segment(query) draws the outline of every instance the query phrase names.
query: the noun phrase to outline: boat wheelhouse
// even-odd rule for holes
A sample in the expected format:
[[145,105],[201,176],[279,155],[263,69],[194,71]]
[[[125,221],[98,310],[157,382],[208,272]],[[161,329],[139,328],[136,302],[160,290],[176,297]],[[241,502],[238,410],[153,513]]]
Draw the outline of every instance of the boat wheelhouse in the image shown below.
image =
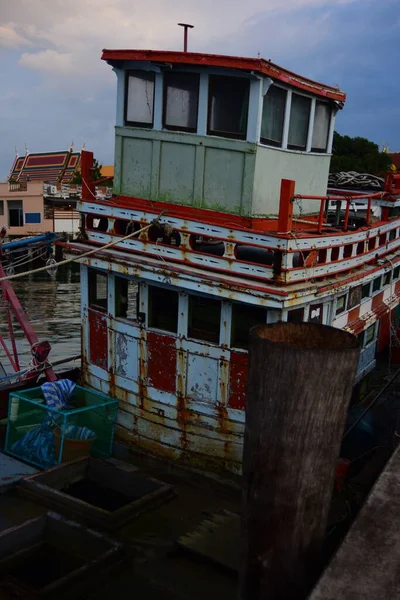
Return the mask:
[[249,328],[260,323],[311,321],[344,328],[360,336],[362,348],[357,381],[374,367],[376,350],[387,344],[400,296],[399,179],[390,174],[382,191],[365,194],[326,192],[336,112],[344,106],[345,94],[338,89],[306,79],[264,60],[180,52],[133,50],[104,50],[102,58],[112,66],[117,76],[114,195],[110,200],[96,200],[90,174],[92,153],[82,152],[83,194],[77,208],[82,212],[84,231],[80,241],[68,244],[69,255],[76,256],[99,249],[81,260],[83,375],[85,383],[119,399],[117,436],[121,442],[204,469],[240,473],[244,427]]

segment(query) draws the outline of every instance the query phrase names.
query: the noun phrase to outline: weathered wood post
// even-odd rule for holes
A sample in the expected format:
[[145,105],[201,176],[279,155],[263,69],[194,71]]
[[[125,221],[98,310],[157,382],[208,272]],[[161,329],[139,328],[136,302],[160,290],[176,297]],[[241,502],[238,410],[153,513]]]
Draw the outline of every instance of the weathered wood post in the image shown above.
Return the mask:
[[303,600],[309,591],[309,579],[318,558],[325,532],[329,507],[334,481],[334,474],[359,355],[358,340],[349,333],[327,326],[312,324],[277,323],[272,325],[260,325],[252,329],[250,336],[249,365],[243,464],[242,541],[242,564],[240,576],[240,600]]

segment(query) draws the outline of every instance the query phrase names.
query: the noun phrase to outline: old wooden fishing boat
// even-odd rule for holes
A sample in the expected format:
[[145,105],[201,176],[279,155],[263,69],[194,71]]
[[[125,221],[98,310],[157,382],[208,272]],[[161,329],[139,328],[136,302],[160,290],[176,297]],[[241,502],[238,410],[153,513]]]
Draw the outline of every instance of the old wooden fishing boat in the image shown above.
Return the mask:
[[[388,174],[384,190],[359,193],[326,193],[336,113],[344,106],[345,94],[338,89],[304,78],[261,58],[246,58],[183,52],[139,50],[104,50],[102,57],[117,75],[117,100],[114,195],[110,200],[97,201],[91,179],[92,153],[82,152],[83,194],[78,206],[83,218],[84,240],[66,245],[69,255],[76,258],[98,246],[98,251],[81,261],[83,382],[119,400],[117,436],[121,443],[204,469],[238,473],[241,467],[249,329],[259,323],[310,321],[347,329],[360,337],[361,351],[357,382],[374,367],[376,352],[387,345],[400,300],[399,210],[400,176]],[[356,217],[351,209],[355,202],[359,203]]]

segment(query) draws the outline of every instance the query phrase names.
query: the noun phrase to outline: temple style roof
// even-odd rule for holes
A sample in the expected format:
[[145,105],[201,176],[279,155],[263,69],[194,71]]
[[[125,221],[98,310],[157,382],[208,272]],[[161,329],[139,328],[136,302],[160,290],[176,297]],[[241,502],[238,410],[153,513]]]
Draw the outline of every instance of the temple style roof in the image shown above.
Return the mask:
[[24,181],[33,181],[37,180],[46,181],[53,183],[70,183],[74,175],[80,164],[80,152],[73,152],[71,148],[70,150],[58,152],[32,153],[27,152],[24,157],[16,156],[9,176],[9,180]]
[[229,68],[237,70],[252,71],[262,74],[285,83],[299,89],[340,102],[345,102],[346,94],[338,88],[322,84],[296,74],[275,64],[268,60],[261,58],[250,58],[189,52],[127,49],[123,50],[103,49],[102,59],[113,64],[125,61],[147,61],[161,63],[200,66]]

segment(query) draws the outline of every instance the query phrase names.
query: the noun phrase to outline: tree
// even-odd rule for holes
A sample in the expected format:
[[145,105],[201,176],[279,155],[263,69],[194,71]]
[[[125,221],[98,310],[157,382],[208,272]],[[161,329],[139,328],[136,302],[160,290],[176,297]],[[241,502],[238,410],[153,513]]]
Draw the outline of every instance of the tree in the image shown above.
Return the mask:
[[[94,159],[93,165],[92,176],[93,181],[96,181],[102,179],[101,171],[102,167],[103,166],[98,163],[97,159]],[[82,175],[80,171],[76,171],[71,183],[74,184],[82,184]]]
[[334,132],[332,156],[331,160],[330,171],[332,173],[355,171],[359,173],[366,173],[382,177],[391,165],[391,158],[387,153],[379,151],[378,145],[365,138],[357,137],[342,136],[338,133]]

